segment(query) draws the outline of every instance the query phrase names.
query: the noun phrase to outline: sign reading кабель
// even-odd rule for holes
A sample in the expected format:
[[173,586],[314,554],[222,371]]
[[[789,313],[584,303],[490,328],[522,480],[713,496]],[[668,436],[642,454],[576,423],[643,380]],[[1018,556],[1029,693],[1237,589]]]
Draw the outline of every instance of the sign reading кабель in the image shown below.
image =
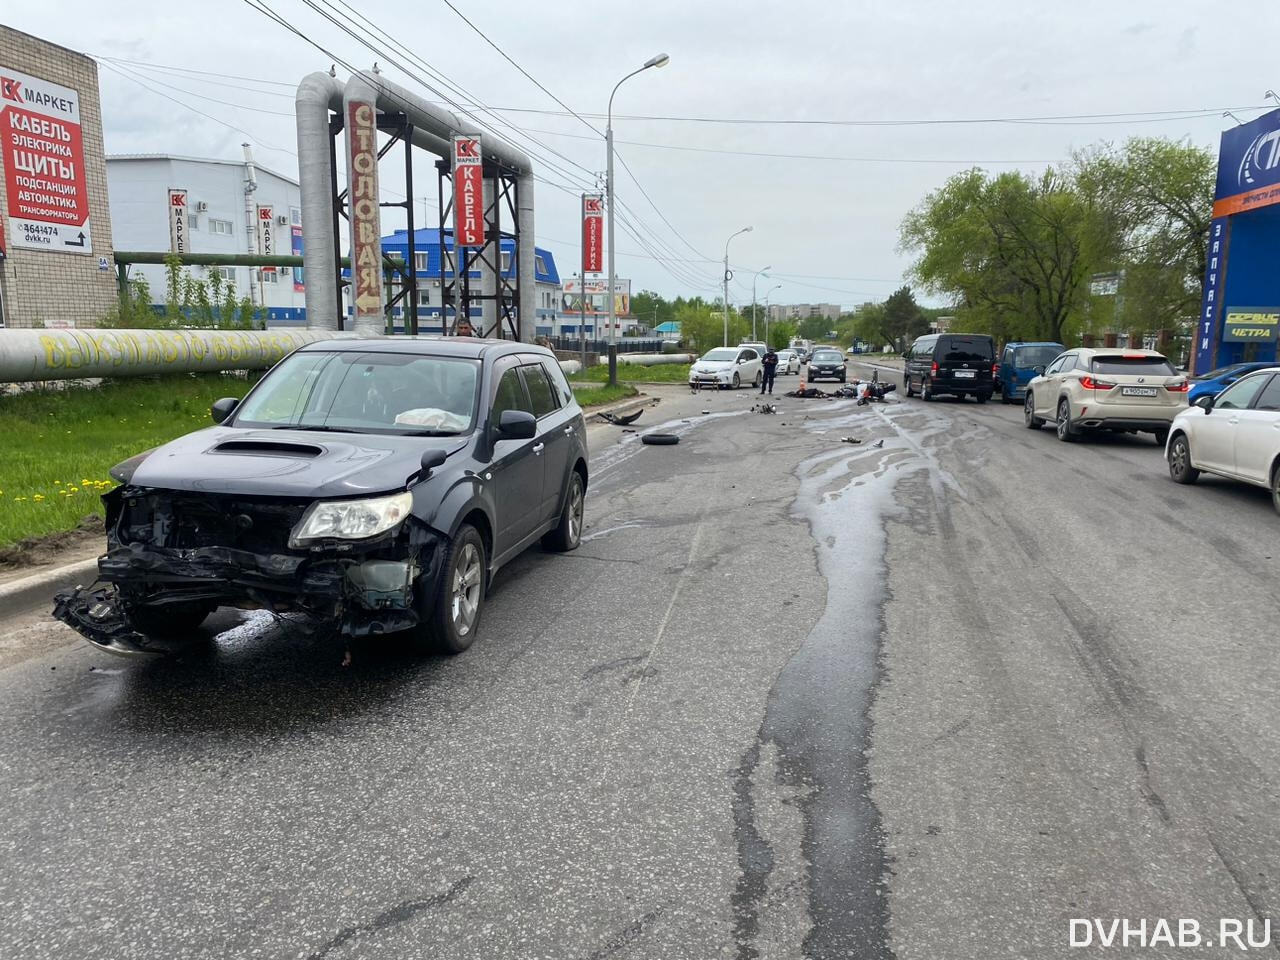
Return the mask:
[[11,241],[14,246],[66,253],[93,254],[82,140],[79,97],[76,91],[0,66],[0,139],[2,143]]

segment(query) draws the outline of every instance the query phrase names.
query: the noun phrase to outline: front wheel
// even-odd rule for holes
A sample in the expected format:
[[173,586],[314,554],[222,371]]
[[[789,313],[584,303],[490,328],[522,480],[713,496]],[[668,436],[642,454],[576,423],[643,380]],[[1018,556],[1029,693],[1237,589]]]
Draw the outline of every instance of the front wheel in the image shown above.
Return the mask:
[[732,378],[732,389],[736,390],[740,388],[741,384],[739,373],[735,372]]
[[1036,416],[1033,395],[1029,390],[1025,395],[1024,408],[1024,424],[1028,429],[1039,430],[1044,425],[1044,420]]
[[428,623],[428,631],[431,644],[439,653],[460,654],[471,646],[478,630],[485,597],[485,546],[479,532],[468,524],[463,523],[448,550]]
[[[1192,484],[1198,479],[1199,471],[1192,466],[1190,457],[1189,444],[1185,435],[1180,434],[1173,441],[1168,450],[1168,465],[1171,479],[1180,484]],[[1273,481],[1273,492],[1276,485]]]
[[544,536],[542,542],[545,548],[558,552],[566,552],[574,550],[580,545],[584,508],[584,486],[581,474],[575,469],[571,475],[565,499],[565,504],[557,527]]

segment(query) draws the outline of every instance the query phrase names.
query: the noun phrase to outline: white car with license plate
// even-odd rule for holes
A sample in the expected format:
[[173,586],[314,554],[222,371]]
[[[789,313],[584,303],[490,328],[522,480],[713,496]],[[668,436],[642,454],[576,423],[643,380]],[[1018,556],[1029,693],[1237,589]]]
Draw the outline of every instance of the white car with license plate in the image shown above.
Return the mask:
[[1024,421],[1027,428],[1038,429],[1046,422],[1054,422],[1058,439],[1068,443],[1091,431],[1151,432],[1159,444],[1165,445],[1173,418],[1187,408],[1188,380],[1176,371],[1168,359],[1156,351],[1109,348],[1077,348],[1064,352],[1045,368],[1036,368],[1040,373],[1027,385],[1024,403]]
[[756,349],[741,347],[721,347],[712,349],[691,365],[689,377],[690,385],[696,387],[738,388],[746,383],[758,388],[764,378],[761,359]]
[[1270,489],[1276,510],[1280,513],[1280,370],[1279,366],[1258,371],[1242,378],[1215,396],[1203,396],[1173,419],[1166,447],[1166,457],[1171,478],[1181,484],[1194,483],[1202,471]]

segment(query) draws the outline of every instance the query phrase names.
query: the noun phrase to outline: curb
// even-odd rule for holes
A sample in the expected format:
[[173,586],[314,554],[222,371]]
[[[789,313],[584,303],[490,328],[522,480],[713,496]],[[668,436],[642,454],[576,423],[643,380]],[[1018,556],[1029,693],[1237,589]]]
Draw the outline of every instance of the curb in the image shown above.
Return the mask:
[[95,579],[97,574],[97,557],[47,570],[0,586],[0,617],[8,617],[28,612],[42,604],[51,604],[55,593],[62,589],[74,587]]

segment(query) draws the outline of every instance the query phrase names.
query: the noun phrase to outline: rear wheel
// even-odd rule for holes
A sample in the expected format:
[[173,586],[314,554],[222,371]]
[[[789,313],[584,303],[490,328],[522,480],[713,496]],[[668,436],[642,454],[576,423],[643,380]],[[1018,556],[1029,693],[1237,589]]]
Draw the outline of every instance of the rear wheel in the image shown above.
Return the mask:
[[759,389],[763,380],[762,372],[757,372],[753,381],[753,388]]
[[915,396],[914,384],[909,375],[906,379],[906,396],[910,398]]
[[934,396],[929,381],[927,379],[922,380],[921,391],[921,399],[925,402],[930,402],[934,400]]
[[1044,425],[1044,420],[1035,415],[1034,399],[1031,392],[1027,391],[1025,395],[1024,408],[1024,424],[1028,429],[1039,430]]
[[976,402],[980,404],[985,404],[991,397],[991,393],[981,392],[975,395]]
[[[1168,451],[1168,462],[1170,477],[1176,482],[1182,484],[1192,484],[1198,479],[1199,471],[1192,466],[1189,448],[1189,444],[1185,435],[1181,434],[1173,439]],[[1276,487],[1273,481],[1273,496]]]
[[1056,431],[1058,439],[1063,442],[1073,442],[1076,438],[1076,432],[1071,422],[1070,413],[1070,405],[1068,399],[1064,397],[1060,400],[1057,410],[1057,416]]
[[1273,504],[1277,512],[1280,513],[1280,462],[1273,466],[1272,473],[1271,487],[1273,499]]
[[565,503],[558,526],[543,537],[542,542],[545,548],[558,552],[567,552],[575,549],[580,545],[584,507],[584,487],[581,474],[576,470],[572,471],[565,498]]
[[732,378],[732,388],[736,390],[740,388],[741,384],[739,373],[735,372]]
[[447,552],[433,606],[427,621],[428,639],[437,651],[449,654],[461,653],[471,646],[478,630],[485,597],[485,546],[479,532],[468,524],[462,524]]

